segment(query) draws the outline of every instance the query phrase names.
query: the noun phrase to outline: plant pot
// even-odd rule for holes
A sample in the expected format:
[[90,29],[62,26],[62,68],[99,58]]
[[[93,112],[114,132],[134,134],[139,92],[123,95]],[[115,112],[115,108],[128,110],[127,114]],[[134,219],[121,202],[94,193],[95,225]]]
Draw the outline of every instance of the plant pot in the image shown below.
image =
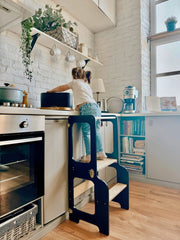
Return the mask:
[[71,32],[66,28],[62,27],[59,27],[53,30],[45,32],[52,37],[71,47],[75,49],[79,48],[78,47],[78,36],[75,34]]
[[174,31],[176,27],[176,22],[171,21],[173,22],[169,22],[166,24],[167,30],[168,31]]

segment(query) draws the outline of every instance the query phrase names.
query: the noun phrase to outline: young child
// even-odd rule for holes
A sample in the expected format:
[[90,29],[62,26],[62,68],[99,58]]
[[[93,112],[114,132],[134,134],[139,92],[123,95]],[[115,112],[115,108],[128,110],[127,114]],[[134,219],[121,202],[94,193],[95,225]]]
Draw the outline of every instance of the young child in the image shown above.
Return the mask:
[[[47,92],[58,92],[65,91],[69,89],[72,89],[74,97],[74,99],[75,109],[80,112],[80,115],[92,115],[95,117],[100,117],[101,115],[101,111],[95,100],[94,100],[92,91],[90,86],[86,77],[87,72],[86,73],[83,69],[76,67],[78,68],[73,68],[72,71],[73,80],[67,84],[59,86]],[[82,123],[82,131],[85,144],[86,152],[86,156],[83,156],[81,159],[82,162],[90,162],[90,125],[87,123]],[[102,137],[100,133],[100,120],[96,120],[96,139],[97,159],[103,160],[101,159],[107,158],[106,154],[104,152]],[[91,75],[90,71],[90,75],[87,76],[90,80]]]

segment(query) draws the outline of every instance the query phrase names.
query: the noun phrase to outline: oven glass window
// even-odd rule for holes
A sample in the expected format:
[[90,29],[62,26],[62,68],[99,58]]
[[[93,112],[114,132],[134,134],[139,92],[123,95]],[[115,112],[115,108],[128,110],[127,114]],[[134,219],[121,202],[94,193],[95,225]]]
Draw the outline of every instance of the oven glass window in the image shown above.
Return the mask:
[[0,182],[1,180],[0,194],[5,194],[12,191],[25,186],[34,182],[34,168],[30,158],[31,154],[30,153],[30,146],[32,145],[26,144],[22,144],[17,146],[18,145],[4,146],[0,147]]
[[44,194],[44,139],[43,135],[32,135],[34,136],[28,135],[19,136],[14,135],[9,137],[0,137],[0,204],[0,217],[40,197]]

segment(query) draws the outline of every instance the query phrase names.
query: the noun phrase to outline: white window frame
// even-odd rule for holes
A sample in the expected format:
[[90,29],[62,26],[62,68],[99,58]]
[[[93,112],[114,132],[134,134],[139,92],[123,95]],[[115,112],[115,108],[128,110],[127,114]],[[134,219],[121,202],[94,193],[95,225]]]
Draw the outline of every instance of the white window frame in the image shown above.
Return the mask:
[[155,8],[157,4],[160,4],[169,0],[160,0],[156,1],[154,0],[150,0],[150,6],[151,26],[151,35],[148,39],[151,41],[151,90],[150,88],[152,97],[153,96],[157,96],[157,80],[156,82],[157,77],[171,76],[176,75],[180,75],[180,68],[179,71],[168,72],[164,72],[159,74],[157,74],[156,63],[156,48],[161,45],[166,44],[173,42],[180,41],[180,29],[170,32],[165,32],[156,34],[156,19]]

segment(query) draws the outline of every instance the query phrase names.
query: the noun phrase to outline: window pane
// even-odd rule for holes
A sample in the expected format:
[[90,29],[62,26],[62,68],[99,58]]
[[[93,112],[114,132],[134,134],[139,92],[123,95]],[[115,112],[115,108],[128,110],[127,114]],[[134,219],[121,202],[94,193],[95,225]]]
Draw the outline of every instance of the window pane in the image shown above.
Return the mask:
[[156,29],[156,33],[158,33],[162,32],[167,31],[167,29],[165,23],[166,19],[172,16],[176,16],[176,17],[178,21],[176,25],[176,28],[180,28],[180,0],[169,0],[167,1],[156,5],[156,24],[157,28]]
[[157,78],[157,96],[160,97],[171,97],[175,96],[177,101],[177,105],[180,105],[180,75],[175,75],[177,76],[173,76],[163,77]]
[[157,46],[156,61],[157,59],[157,73],[161,73],[175,71],[179,71],[180,69],[180,41],[176,41],[178,42],[174,42],[162,45]]

